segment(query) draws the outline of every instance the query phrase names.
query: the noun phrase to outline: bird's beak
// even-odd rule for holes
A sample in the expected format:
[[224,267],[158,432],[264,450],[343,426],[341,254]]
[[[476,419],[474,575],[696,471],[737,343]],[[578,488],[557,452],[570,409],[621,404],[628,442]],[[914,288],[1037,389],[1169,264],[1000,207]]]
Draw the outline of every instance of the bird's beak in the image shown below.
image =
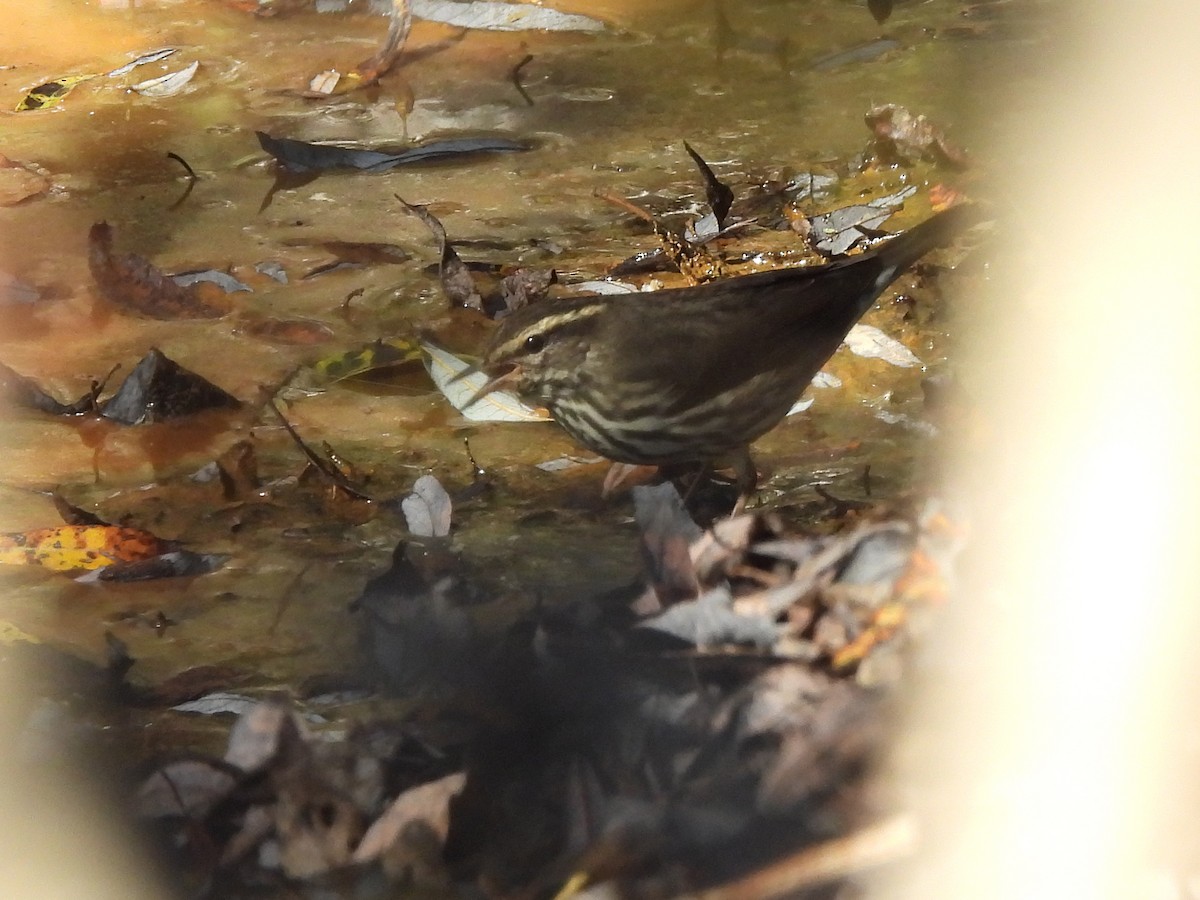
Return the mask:
[[[510,369],[492,378],[487,382],[472,395],[465,405],[469,406],[477,402],[485,396],[494,391],[514,386],[519,382],[521,374],[520,365],[513,365]],[[479,366],[474,366],[456,375],[453,382],[472,374],[486,371]]]

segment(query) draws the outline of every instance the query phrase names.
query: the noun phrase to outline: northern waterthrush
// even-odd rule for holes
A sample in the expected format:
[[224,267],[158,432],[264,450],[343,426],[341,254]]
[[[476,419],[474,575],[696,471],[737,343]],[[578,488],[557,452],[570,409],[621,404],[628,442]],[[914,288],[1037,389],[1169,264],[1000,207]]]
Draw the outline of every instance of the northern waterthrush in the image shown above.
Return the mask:
[[667,466],[731,461],[735,464],[743,497],[754,488],[755,476],[748,445],[780,422],[852,327],[897,276],[927,252],[951,240],[974,212],[968,207],[952,207],[868,251],[818,267],[784,269],[728,278],[697,286],[643,293],[583,297],[534,303],[501,320],[479,367],[493,378],[482,392],[512,386],[523,398],[544,405],[576,442],[619,463]]

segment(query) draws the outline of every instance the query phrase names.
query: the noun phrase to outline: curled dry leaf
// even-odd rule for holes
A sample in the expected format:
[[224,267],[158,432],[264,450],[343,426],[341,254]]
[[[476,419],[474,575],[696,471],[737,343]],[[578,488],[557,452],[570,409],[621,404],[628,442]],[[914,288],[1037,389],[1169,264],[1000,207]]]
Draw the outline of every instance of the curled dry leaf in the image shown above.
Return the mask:
[[467,268],[450,244],[444,225],[422,205],[409,204],[397,195],[396,198],[409,213],[417,217],[430,231],[439,242],[439,276],[444,292],[453,305],[466,307],[483,311],[483,301]]
[[433,475],[425,474],[420,477],[414,485],[412,492],[402,500],[401,506],[410,532],[416,537],[446,537],[449,533],[451,524],[452,506],[450,497],[438,480]]
[[399,795],[391,805],[369,828],[354,852],[353,861],[360,864],[383,856],[384,866],[391,872],[399,870],[397,865],[406,855],[404,845],[414,823],[422,825],[431,830],[439,842],[444,842],[449,831],[449,806],[452,799],[462,791],[466,781],[466,773],[456,772],[434,781],[411,788]]
[[967,168],[968,160],[966,152],[949,141],[942,130],[922,115],[915,115],[905,108],[894,104],[886,104],[874,108],[866,114],[865,120],[874,137],[874,153],[885,163],[909,164],[918,160],[923,160],[957,169]]
[[133,85],[132,89],[145,97],[158,98],[164,98],[172,96],[182,91],[192,79],[198,70],[199,62],[195,60],[192,64],[181,70],[171,73]]

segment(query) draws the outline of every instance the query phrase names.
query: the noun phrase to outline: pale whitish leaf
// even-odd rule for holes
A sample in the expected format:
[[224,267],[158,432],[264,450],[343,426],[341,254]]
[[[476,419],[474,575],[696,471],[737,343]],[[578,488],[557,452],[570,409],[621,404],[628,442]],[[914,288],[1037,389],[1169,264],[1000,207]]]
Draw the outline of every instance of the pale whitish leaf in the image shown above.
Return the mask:
[[639,292],[637,288],[624,282],[605,280],[591,280],[571,285],[570,289],[583,293],[605,295]]
[[602,31],[606,27],[603,22],[583,15],[562,13],[548,8],[527,4],[496,2],[462,2],[443,0],[411,0],[412,14],[420,18],[460,27],[499,31],[543,30],[548,31]]
[[418,478],[411,493],[401,501],[401,506],[409,530],[415,537],[444,537],[449,534],[451,521],[452,505],[450,497],[438,480],[429,473]]
[[341,78],[341,74],[335,70],[328,70],[313,77],[310,81],[309,86],[309,90],[315,93],[324,94],[332,94],[336,88]]
[[163,98],[172,96],[180,92],[190,81],[198,69],[199,62],[195,61],[189,66],[179,71],[133,85],[132,89],[144,96],[154,98]]
[[908,368],[922,365],[922,361],[900,342],[890,337],[879,329],[868,325],[856,324],[847,335],[845,343],[849,350],[856,355],[866,358],[877,358],[896,366]]
[[[836,388],[842,385],[841,380],[828,372],[820,371],[814,377],[810,383],[810,387],[821,388]],[[802,412],[811,407],[814,401],[812,398],[805,397],[797,401],[789,410],[787,414],[789,416]]]
[[472,397],[488,383],[488,377],[483,372],[474,372],[454,381],[456,376],[470,368],[467,363],[444,350],[426,343],[421,343],[425,364],[433,381],[454,407],[471,421],[510,422],[548,421],[549,415],[524,404],[515,394],[505,391],[493,391],[473,403],[469,403]]
[[888,424],[901,426],[909,430],[923,435],[927,437],[934,437],[939,433],[936,426],[928,422],[923,421],[904,414],[881,409],[876,409],[875,417]]
[[108,77],[116,77],[126,74],[139,66],[159,61],[168,57],[176,52],[176,48],[165,48],[142,55],[122,66],[107,73]]
[[590,457],[586,458],[569,456],[564,456],[538,463],[535,468],[547,472],[557,472],[581,466],[593,465],[605,461],[600,457]]
[[176,705],[170,708],[176,711],[212,715],[228,713],[242,715],[257,706],[260,701],[247,696],[228,692],[214,692],[203,697]]

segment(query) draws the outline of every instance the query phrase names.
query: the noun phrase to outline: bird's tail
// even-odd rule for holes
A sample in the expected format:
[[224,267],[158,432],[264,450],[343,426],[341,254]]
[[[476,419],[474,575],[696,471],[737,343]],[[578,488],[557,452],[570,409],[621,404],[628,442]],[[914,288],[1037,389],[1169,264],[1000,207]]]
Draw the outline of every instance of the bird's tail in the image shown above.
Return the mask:
[[953,238],[980,218],[979,210],[973,204],[959,204],[934,214],[929,218],[891,239],[874,251],[882,267],[877,283],[878,289],[882,290],[902,271],[906,269],[931,250],[949,243]]

